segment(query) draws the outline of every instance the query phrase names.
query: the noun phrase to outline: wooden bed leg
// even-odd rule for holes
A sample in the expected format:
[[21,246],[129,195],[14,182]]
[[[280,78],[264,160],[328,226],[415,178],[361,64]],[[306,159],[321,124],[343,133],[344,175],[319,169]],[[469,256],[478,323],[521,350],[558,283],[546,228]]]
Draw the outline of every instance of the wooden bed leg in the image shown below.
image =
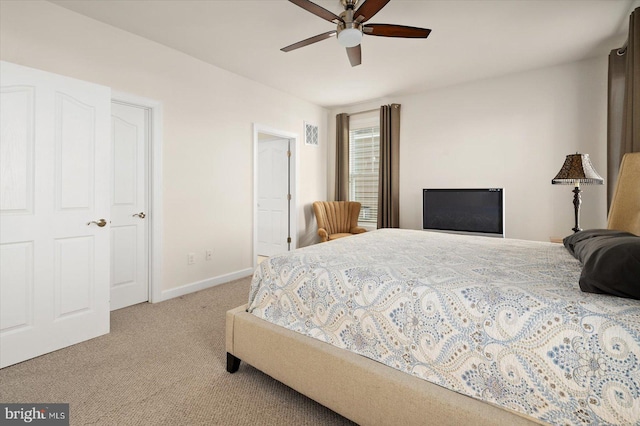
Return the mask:
[[226,371],[230,373],[235,373],[239,368],[241,360],[233,355],[227,352],[227,362]]

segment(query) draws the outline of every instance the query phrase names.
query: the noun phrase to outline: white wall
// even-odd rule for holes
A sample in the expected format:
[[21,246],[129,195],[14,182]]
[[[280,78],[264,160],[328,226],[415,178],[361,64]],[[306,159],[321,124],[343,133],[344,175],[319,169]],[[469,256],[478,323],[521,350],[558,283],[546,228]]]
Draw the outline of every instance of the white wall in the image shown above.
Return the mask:
[[[504,187],[506,200],[506,237],[546,241],[551,236],[564,236],[570,234],[574,223],[572,186],[551,185],[551,180],[559,170],[566,155],[577,152],[588,153],[600,176],[606,176],[607,61],[605,57],[460,85],[409,96],[385,99],[331,111],[329,132],[335,134],[335,114],[368,109],[392,102],[401,103],[400,198],[400,227],[422,229],[422,187]],[[583,186],[581,224],[583,228],[606,227],[606,186]],[[334,154],[335,148],[333,144],[329,149],[330,168],[328,176],[329,196],[333,194]]]
[[[67,10],[47,2],[4,2],[0,2],[0,59],[108,86],[116,90],[161,101],[164,109],[164,172],[163,287],[167,290],[252,268],[253,186],[253,123],[300,135],[299,142],[298,233],[299,245],[313,241],[313,230],[306,227],[311,202],[326,198],[326,146],[327,110],[236,75],[166,47]],[[302,139],[304,121],[318,124],[321,134],[321,148],[305,146]],[[214,261],[204,262],[205,249],[214,249]],[[186,257],[189,252],[196,253],[196,264],[188,267]]]

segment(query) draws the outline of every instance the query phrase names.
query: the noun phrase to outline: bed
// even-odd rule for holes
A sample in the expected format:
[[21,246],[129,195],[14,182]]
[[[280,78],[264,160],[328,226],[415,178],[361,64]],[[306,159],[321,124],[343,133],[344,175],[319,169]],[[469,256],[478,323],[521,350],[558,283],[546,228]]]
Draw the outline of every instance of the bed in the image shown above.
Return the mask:
[[640,304],[639,300],[582,292],[578,286],[583,265],[560,244],[454,235],[408,230],[380,230],[292,251],[263,261],[255,271],[248,304],[227,312],[227,371],[236,372],[241,360],[361,425],[409,424],[640,424]]

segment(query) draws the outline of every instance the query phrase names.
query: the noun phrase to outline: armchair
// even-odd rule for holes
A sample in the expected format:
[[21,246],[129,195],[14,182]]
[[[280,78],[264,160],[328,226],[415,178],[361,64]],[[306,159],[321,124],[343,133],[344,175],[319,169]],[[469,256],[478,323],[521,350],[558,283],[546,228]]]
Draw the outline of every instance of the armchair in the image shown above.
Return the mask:
[[330,202],[318,201],[313,203],[313,207],[318,225],[318,233],[322,242],[361,233],[366,232],[366,229],[358,226],[358,218],[361,207],[360,202],[346,201],[332,201]]

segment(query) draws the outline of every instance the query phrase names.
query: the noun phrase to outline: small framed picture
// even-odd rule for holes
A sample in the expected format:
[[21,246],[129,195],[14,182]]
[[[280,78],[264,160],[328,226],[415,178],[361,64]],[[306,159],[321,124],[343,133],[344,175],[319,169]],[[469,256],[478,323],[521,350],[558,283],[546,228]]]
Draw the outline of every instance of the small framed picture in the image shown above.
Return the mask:
[[306,145],[319,146],[318,126],[310,123],[304,122],[305,130],[305,136],[304,140]]

